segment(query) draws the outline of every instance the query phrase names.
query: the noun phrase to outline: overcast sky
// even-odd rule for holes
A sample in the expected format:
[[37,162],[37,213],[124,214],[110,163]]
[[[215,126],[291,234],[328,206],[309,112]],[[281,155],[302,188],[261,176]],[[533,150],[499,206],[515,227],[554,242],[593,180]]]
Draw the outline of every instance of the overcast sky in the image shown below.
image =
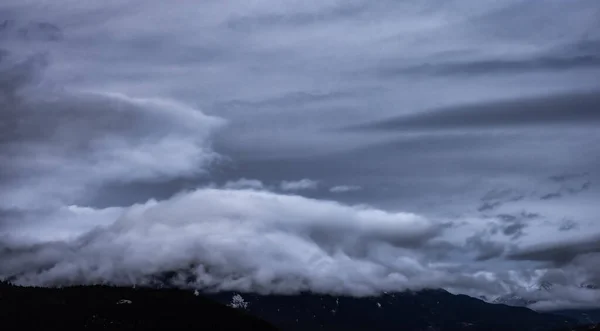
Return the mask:
[[[300,290],[361,295],[410,288],[437,287],[488,298],[515,292],[539,301],[535,308],[592,306],[600,301],[600,279],[600,33],[600,3],[596,0],[311,1],[157,1],[4,0],[0,5],[0,276],[22,283],[48,285],[103,282],[144,283],[163,272],[179,271],[178,285],[266,292],[292,292]],[[544,279],[556,285],[548,291],[535,290]]]

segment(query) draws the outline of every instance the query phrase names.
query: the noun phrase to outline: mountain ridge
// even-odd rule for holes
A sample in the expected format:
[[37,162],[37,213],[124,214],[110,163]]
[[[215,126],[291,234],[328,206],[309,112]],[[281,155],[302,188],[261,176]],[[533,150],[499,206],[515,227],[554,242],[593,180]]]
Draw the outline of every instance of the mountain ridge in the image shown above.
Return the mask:
[[[301,293],[290,295],[265,295],[235,292],[203,292],[191,289],[136,287],[120,287],[103,285],[73,286],[58,288],[22,287],[0,282],[0,318],[14,325],[38,327],[61,327],[74,326],[78,328],[105,330],[178,329],[221,329],[229,327],[252,330],[345,330],[468,331],[542,331],[569,330],[582,324],[572,317],[536,312],[527,308],[487,303],[479,299],[463,295],[455,295],[441,289],[388,293],[375,297],[356,297]],[[42,305],[47,308],[38,309]]]
[[559,315],[539,313],[527,308],[490,304],[479,299],[463,295],[455,295],[443,290],[424,290],[416,292],[388,293],[377,297],[357,297],[322,295],[306,293],[293,295],[264,295],[248,293],[232,292],[206,293],[209,297],[224,304],[234,305],[270,322],[284,330],[422,330],[486,330],[493,331],[508,330],[537,331],[558,329],[579,325],[575,319]]

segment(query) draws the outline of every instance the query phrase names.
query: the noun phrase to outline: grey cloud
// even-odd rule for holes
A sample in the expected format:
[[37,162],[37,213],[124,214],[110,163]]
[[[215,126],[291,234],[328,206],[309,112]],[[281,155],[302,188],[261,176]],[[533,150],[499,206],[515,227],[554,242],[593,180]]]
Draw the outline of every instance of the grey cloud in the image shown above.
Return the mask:
[[589,176],[589,173],[564,173],[566,174],[554,175],[549,177],[550,180],[557,182],[563,182],[577,179],[586,178]]
[[226,182],[223,186],[223,188],[228,189],[254,189],[261,190],[266,188],[264,184],[261,181],[243,178],[235,181],[230,181]]
[[529,59],[517,60],[507,60],[499,59],[459,63],[429,63],[410,68],[395,70],[391,68],[382,69],[381,75],[409,75],[416,74],[439,75],[462,75],[466,76],[483,75],[501,75],[513,72],[521,73],[525,71],[548,71],[567,70],[591,68],[600,68],[600,57],[597,53],[587,55],[573,55],[564,57],[554,56],[549,56]]
[[[38,53],[18,62],[14,64],[8,64],[0,63],[4,66],[0,66],[0,97],[2,102],[13,102],[18,96],[17,94],[21,89],[34,83],[41,78],[40,73],[47,67],[49,59],[47,53]],[[4,57],[9,58],[10,53],[6,52]],[[9,107],[5,103],[2,108]]]
[[206,116],[197,110],[175,102],[155,99],[137,99],[118,94],[102,93],[73,93],[35,88],[26,91],[22,88],[32,86],[33,77],[38,76],[46,63],[44,56],[37,55],[5,70],[11,75],[2,76],[2,86],[8,97],[0,101],[0,118],[4,128],[0,134],[0,149],[3,155],[0,171],[11,175],[0,180],[0,195],[4,205],[22,207],[50,203],[55,199],[66,199],[70,201],[97,186],[112,181],[156,180],[200,174],[216,156],[210,149],[209,133],[223,123],[220,119]]
[[18,30],[20,35],[27,40],[34,40],[55,41],[59,41],[64,38],[62,30],[57,26],[53,24],[47,22],[43,22],[35,23],[31,22]]
[[541,244],[521,249],[519,251],[513,252],[509,255],[510,258],[522,260],[529,260],[546,261],[560,264],[564,264],[569,262],[581,255],[600,252],[600,235],[591,235],[593,236],[575,238],[570,240],[559,241],[551,243]]
[[8,33],[15,28],[15,24],[14,20],[4,19],[0,25],[0,31],[3,35]]
[[580,192],[583,191],[590,189],[592,185],[591,181],[588,181],[583,184],[582,185],[580,189]]
[[[354,149],[307,157],[277,157],[263,158],[242,154],[218,144],[216,149],[232,157],[233,163],[212,174],[228,180],[232,178],[259,178],[268,182],[275,182],[292,178],[311,178],[327,184],[346,183],[362,186],[363,190],[350,195],[337,195],[336,198],[355,203],[366,202],[388,208],[402,206],[409,209],[431,203],[425,210],[436,211],[461,204],[471,211],[488,204],[500,208],[524,203],[532,198],[539,201],[539,196],[556,189],[549,183],[544,183],[541,193],[535,193],[533,188],[543,181],[546,176],[568,169],[592,169],[595,145],[580,145],[591,149],[584,153],[577,152],[578,156],[566,158],[559,156],[574,150],[561,145],[566,139],[548,140],[528,134],[499,133],[495,136],[484,133],[457,133],[453,134],[434,134],[398,136]],[[507,196],[495,198],[490,196],[478,202],[491,188],[508,186],[511,190]],[[516,181],[507,175],[507,170],[522,177]],[[447,197],[456,197],[452,203],[446,203]],[[560,159],[566,163],[553,163]],[[278,169],[275,173],[268,169]],[[525,206],[518,209],[530,209]],[[533,161],[542,159],[546,162]]]
[[249,109],[258,110],[275,109],[291,105],[298,106],[315,104],[316,105],[321,106],[329,101],[334,101],[342,99],[353,99],[356,95],[356,93],[364,93],[369,91],[359,90],[354,91],[341,91],[325,93],[295,92],[272,98],[254,101],[231,100],[217,105],[217,111],[226,112],[238,110],[241,111],[248,111]]
[[503,233],[506,235],[517,237],[521,235],[522,235],[522,230],[527,226],[526,224],[514,222],[515,223],[511,223],[505,227],[504,226]]
[[558,193],[549,193],[541,196],[540,199],[544,200],[548,200],[555,199],[562,197],[562,194],[557,192]]
[[525,199],[525,195],[517,190],[508,189],[504,189],[500,190],[495,189],[487,192],[481,199],[481,205],[476,209],[480,212],[484,212],[494,210],[508,203],[515,202]]
[[568,174],[552,176],[548,179],[557,183],[560,183],[560,187],[557,191],[544,194],[539,198],[542,200],[548,200],[557,199],[565,196],[574,195],[584,192],[590,189],[593,183],[589,179],[589,173],[584,173],[582,174]]
[[590,181],[585,181],[580,187],[576,187],[566,188],[564,189],[569,192],[571,194],[575,194],[580,193],[586,191],[590,189],[592,185],[592,182]]
[[530,226],[534,226],[535,225],[532,221],[541,217],[542,216],[536,213],[531,213],[523,211],[524,212],[512,214],[499,214],[495,217],[502,221],[491,229],[495,232],[500,231],[506,236],[516,239],[524,235],[524,231],[523,230]]
[[541,215],[537,213],[535,213],[523,211],[520,215],[522,217],[526,219],[536,219],[540,217],[541,217]]
[[559,231],[567,231],[575,229],[579,228],[578,227],[578,223],[573,220],[567,219],[563,219],[565,220],[562,220],[560,225],[559,227]]
[[360,186],[350,185],[341,185],[339,186],[335,186],[330,188],[329,191],[333,193],[343,193],[347,192],[358,191],[362,189]]
[[484,233],[479,233],[468,238],[466,242],[468,247],[472,249],[476,252],[476,260],[481,261],[489,260],[495,258],[502,256],[505,251],[506,247],[504,243],[499,242],[488,239]]
[[498,201],[492,202],[485,201],[487,202],[484,202],[476,209],[481,212],[493,210],[494,209],[503,204],[502,203]]
[[293,191],[312,190],[316,189],[318,186],[318,182],[313,180],[307,179],[305,179],[307,178],[296,181],[282,181],[279,186],[282,191]]
[[[291,278],[283,290],[302,290],[329,291],[336,288],[340,291],[360,291],[366,287],[370,291],[381,291],[395,286],[408,287],[419,284],[418,276],[428,269],[418,261],[419,252],[413,249],[419,247],[438,234],[439,230],[434,223],[417,215],[402,213],[390,213],[370,208],[345,206],[336,203],[248,190],[203,189],[189,192],[161,202],[152,201],[124,209],[97,210],[79,207],[63,211],[59,218],[74,217],[82,222],[98,216],[115,218],[114,224],[84,233],[75,241],[24,245],[17,240],[7,240],[19,236],[15,233],[3,240],[5,247],[0,274],[3,278],[10,277],[22,283],[60,284],[66,282],[84,282],[113,281],[121,283],[142,282],[159,273],[196,265],[197,286],[243,290],[251,289],[276,290],[276,280],[291,274],[301,282],[295,283]],[[404,263],[391,257],[399,254],[405,256]],[[327,284],[329,278],[338,284],[331,289]],[[157,247],[168,247],[172,249],[159,249],[160,254],[156,255]],[[329,275],[322,278],[323,271]]]
[[358,1],[351,1],[345,4],[332,6],[323,10],[292,13],[274,13],[257,16],[244,16],[232,18],[226,23],[228,28],[244,31],[263,29],[292,28],[321,23],[331,24],[332,21],[343,19],[348,19],[349,16],[354,16],[367,11],[368,7],[367,3],[362,3]]
[[560,96],[550,96],[518,100],[502,101],[472,105],[467,105],[417,113],[362,126],[361,129],[374,130],[400,131],[413,130],[457,129],[531,126],[536,125],[592,125],[600,123],[600,112],[596,111],[600,108],[600,92],[580,94],[572,94]]
[[1,63],[3,59],[7,57],[10,53],[9,51],[2,49],[0,49],[0,61]]
[[505,199],[510,200],[512,196],[514,196],[516,192],[510,189],[495,189],[486,193],[482,198],[482,200],[486,201],[493,200],[501,200]]
[[[508,76],[514,74],[587,70],[597,70],[600,64],[598,48],[599,35],[593,31],[598,31],[598,18],[596,5],[589,1],[576,2],[576,4],[555,2],[551,5],[545,6],[532,5],[522,1],[515,1],[489,10],[484,13],[468,16],[463,20],[450,23],[451,29],[475,31],[474,35],[480,37],[487,36],[501,42],[506,42],[502,52],[477,52],[477,47],[459,47],[460,43],[453,39],[454,50],[432,54],[412,63],[392,59],[372,72],[377,76],[383,78],[395,78],[407,76],[419,79],[430,77],[474,78],[480,76]],[[565,27],[553,24],[564,11],[578,18],[577,23],[570,38],[564,38]],[[534,51],[513,52],[512,46],[520,43],[541,44],[544,37],[548,47],[538,48]],[[524,34],[524,30],[536,32]]]
[[539,214],[522,212],[521,214],[512,215],[508,214],[501,214],[497,216],[503,223],[501,226],[503,234],[508,236],[512,236],[512,238],[517,238],[523,235],[523,230],[530,225],[528,222],[541,216],[537,215]]
[[57,42],[64,39],[64,35],[62,29],[56,25],[48,22],[26,22],[28,23],[6,19],[0,24],[0,40],[7,41],[12,41],[19,40],[29,42]]

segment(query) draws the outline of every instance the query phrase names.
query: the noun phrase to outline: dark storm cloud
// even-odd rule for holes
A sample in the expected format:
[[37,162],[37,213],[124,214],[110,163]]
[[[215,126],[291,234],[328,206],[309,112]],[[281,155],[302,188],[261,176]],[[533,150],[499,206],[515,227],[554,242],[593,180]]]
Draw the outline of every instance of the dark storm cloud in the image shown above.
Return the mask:
[[580,174],[569,174],[557,175],[549,177],[550,180],[557,183],[560,183],[560,187],[554,192],[547,193],[540,196],[540,200],[548,200],[557,199],[565,196],[574,195],[584,192],[592,188],[592,183],[589,179],[589,173],[582,173]]
[[[566,173],[558,175],[553,175],[540,182],[541,186],[538,190],[520,190],[516,188],[495,189],[488,192],[480,199],[481,203],[477,209],[480,212],[488,212],[499,208],[506,205],[511,205],[530,198],[544,201],[561,199],[580,194],[591,189],[592,185],[589,173]],[[533,219],[538,217],[540,214],[522,212],[519,218]],[[505,214],[496,215],[505,220],[510,220],[510,218],[515,218],[518,216]]]
[[592,182],[588,180],[579,185],[565,186],[562,187],[561,190],[568,193],[569,194],[576,194],[589,190],[592,186]]
[[0,229],[5,229],[5,227],[17,225],[16,224],[20,218],[21,219],[25,214],[25,212],[21,210],[6,208],[0,208]]
[[[384,77],[396,75],[438,75],[442,76],[453,75],[459,75],[467,77],[478,75],[507,75],[511,73],[521,73],[529,71],[555,71],[592,68],[600,68],[600,51],[592,49],[593,53],[589,54],[574,54],[562,56],[558,55],[550,55],[538,58],[513,60],[501,59],[478,60],[473,62],[453,63],[436,62],[430,63],[425,63],[414,67],[401,69],[387,68],[381,69],[380,75]],[[595,44],[590,43],[585,45],[580,45],[586,49],[595,47]]]
[[[86,93],[71,93],[46,88],[38,83],[50,63],[46,52],[19,57],[20,53],[12,53],[10,62],[1,63],[0,90],[0,161],[0,209],[15,209],[35,211],[39,206],[57,203],[55,199],[66,201],[82,195],[83,191],[113,180],[129,182],[132,171],[141,175],[157,161],[154,173],[146,173],[146,179],[153,181],[162,176],[180,178],[185,167],[195,175],[201,171],[203,160],[212,160],[216,157],[204,140],[213,128],[222,125],[222,120],[205,116],[196,110],[176,103],[155,99],[137,99],[118,94]],[[162,161],[156,158],[168,151],[172,151],[176,144],[179,155],[171,153],[169,158]],[[4,219],[10,218],[15,219],[14,215],[4,215]],[[101,167],[95,171],[89,172],[95,166]],[[195,137],[186,136],[186,130]],[[141,139],[123,139],[136,136]],[[179,127],[173,132],[173,126]]]
[[529,223],[533,220],[542,217],[536,213],[529,213],[524,211],[518,214],[500,214],[496,217],[502,221],[499,227],[504,235],[509,236],[515,239],[523,235],[523,230],[532,224]]
[[589,173],[566,173],[564,174],[554,175],[549,177],[550,180],[557,182],[562,182],[569,181],[575,179],[587,178],[589,175]]
[[[217,144],[217,148],[232,158],[232,162],[226,165],[213,174],[217,177],[221,176],[235,178],[245,176],[249,178],[260,178],[266,181],[279,181],[291,178],[308,178],[320,180],[346,180],[345,184],[352,183],[352,177],[359,178],[363,175],[375,180],[380,174],[382,179],[393,174],[399,178],[410,180],[425,174],[433,176],[441,176],[455,167],[464,169],[468,165],[444,161],[455,157],[461,158],[466,148],[472,151],[482,151],[499,148],[504,144],[502,140],[476,134],[458,134],[453,136],[443,135],[420,136],[400,138],[342,151],[313,156],[309,158],[301,157],[259,159],[237,154],[235,150],[229,150],[221,144]],[[279,171],[272,171],[275,167]]]
[[504,234],[509,236],[513,236],[513,238],[517,237],[521,235],[522,235],[522,231],[527,225],[523,223],[513,222],[512,222],[504,228],[503,231]]
[[47,22],[29,22],[25,23],[18,21],[6,19],[0,23],[0,40],[20,39],[26,41],[45,41],[56,42],[61,40],[64,38],[64,34],[61,28],[54,24]]
[[540,97],[517,100],[500,101],[471,105],[466,105],[416,113],[362,126],[358,129],[386,131],[426,130],[445,129],[493,128],[502,127],[527,127],[539,125],[600,125],[600,91],[587,93]]
[[505,243],[493,241],[486,237],[484,233],[479,233],[470,237],[466,241],[467,247],[472,251],[476,253],[476,260],[480,261],[484,261],[500,257],[505,251],[506,247]]
[[541,196],[540,199],[544,200],[548,200],[555,199],[562,197],[562,194],[557,192],[558,193],[549,193]]
[[0,49],[0,62],[10,54],[11,53],[6,50],[2,49]]
[[501,205],[502,203],[498,201],[490,202],[486,202],[488,201],[484,202],[479,206],[477,210],[481,212],[493,210],[494,209]]
[[561,223],[559,227],[559,231],[568,231],[579,228],[578,227],[578,223],[576,221],[568,219],[565,219],[561,221]]
[[229,28],[236,30],[246,31],[256,29],[267,29],[290,28],[322,23],[331,24],[332,21],[345,19],[366,12],[369,8],[369,4],[356,1],[349,1],[348,5],[340,6],[334,6],[318,12],[303,12],[288,14],[268,14],[257,16],[243,16],[233,18],[226,23]]
[[[0,97],[5,98],[15,98],[18,91],[27,85],[30,85],[38,79],[41,71],[48,65],[48,53],[38,53],[21,60],[20,58],[16,64],[10,64],[0,63]],[[10,53],[6,53],[6,59]],[[4,109],[8,108],[5,104]]]
[[297,106],[302,106],[315,104],[318,105],[331,101],[336,101],[342,99],[352,98],[356,96],[356,93],[364,93],[369,91],[359,90],[354,91],[341,91],[325,93],[293,92],[276,97],[257,101],[248,101],[234,100],[221,104],[215,105],[216,111],[229,111],[255,109],[259,111],[267,109],[279,108],[292,105]]
[[539,244],[534,246],[525,248],[509,254],[508,257],[512,259],[521,260],[543,261],[552,262],[559,265],[563,265],[571,261],[581,255],[600,252],[600,235],[595,235],[591,236],[581,236],[568,240],[558,241],[554,243]]
[[542,217],[539,214],[523,211],[519,213],[509,214],[499,214],[493,217],[486,217],[484,218],[489,225],[484,231],[480,231],[466,238],[466,244],[467,250],[464,254],[475,254],[476,260],[483,261],[500,258],[512,247],[514,241],[526,235],[524,230],[529,227],[535,228],[536,224],[533,221]]
[[517,190],[511,189],[505,189],[499,190],[495,189],[489,191],[480,199],[482,204],[476,209],[480,212],[484,212],[493,210],[507,203],[516,202],[525,199],[525,194]]

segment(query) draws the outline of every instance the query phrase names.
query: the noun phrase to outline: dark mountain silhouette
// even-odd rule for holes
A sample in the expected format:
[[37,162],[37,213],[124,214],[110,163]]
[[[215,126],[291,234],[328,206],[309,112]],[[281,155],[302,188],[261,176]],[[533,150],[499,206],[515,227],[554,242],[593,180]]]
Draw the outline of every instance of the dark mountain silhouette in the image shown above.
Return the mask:
[[129,330],[277,330],[381,330],[496,331],[512,330],[529,331],[580,330],[576,319],[558,315],[538,313],[527,308],[487,303],[481,300],[462,295],[454,295],[443,290],[425,290],[417,292],[391,293],[376,297],[354,297],[311,294],[281,295],[264,295],[228,292],[210,293],[164,287],[160,288],[96,286],[77,286],[58,288],[21,287],[0,282],[0,314],[3,330],[22,329],[56,329]]
[[443,290],[423,290],[425,291],[388,294],[377,297],[367,297],[363,298],[309,294],[291,295],[264,295],[237,293],[225,293],[207,294],[212,298],[225,304],[236,306],[268,321],[283,330],[475,330],[499,331],[503,330],[538,331],[568,328],[578,325],[577,321],[568,317],[541,313],[522,307],[514,307],[498,304],[490,304],[478,299],[463,295],[455,295]]
[[555,330],[558,331],[592,331],[596,330],[596,331],[600,330],[600,324],[589,324],[591,325],[586,325],[575,327],[571,327],[560,330]]
[[577,320],[581,323],[590,324],[596,323],[600,323],[600,309],[570,309],[566,310],[561,310],[553,311],[550,313],[557,315],[565,316]]
[[69,329],[78,330],[86,329],[97,330],[263,330],[277,330],[273,326],[240,310],[234,309],[197,295],[191,291],[171,289],[130,288],[103,286],[82,286],[59,288],[46,288],[20,287],[2,283],[0,287],[0,321],[2,330],[65,330]]

